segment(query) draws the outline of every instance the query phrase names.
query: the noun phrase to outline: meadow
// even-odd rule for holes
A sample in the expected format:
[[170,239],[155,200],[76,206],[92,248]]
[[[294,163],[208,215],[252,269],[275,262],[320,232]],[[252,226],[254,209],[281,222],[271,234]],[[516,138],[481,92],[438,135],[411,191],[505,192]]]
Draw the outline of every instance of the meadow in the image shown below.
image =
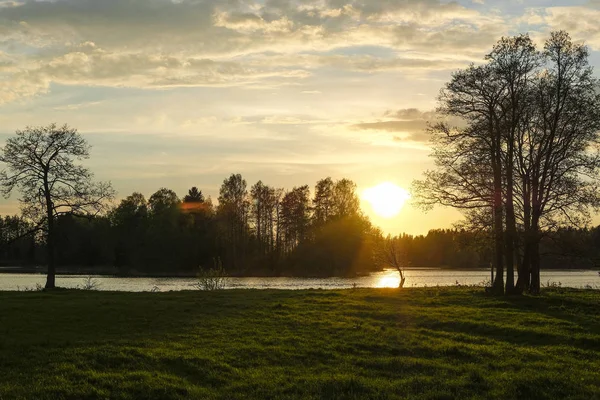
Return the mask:
[[316,290],[283,291],[271,290],[241,290],[150,293],[124,293],[58,289],[47,292],[0,292],[0,399],[307,399],[600,399],[600,291],[553,288],[544,289],[540,296],[495,297],[485,294],[482,288],[449,287],[443,288]]

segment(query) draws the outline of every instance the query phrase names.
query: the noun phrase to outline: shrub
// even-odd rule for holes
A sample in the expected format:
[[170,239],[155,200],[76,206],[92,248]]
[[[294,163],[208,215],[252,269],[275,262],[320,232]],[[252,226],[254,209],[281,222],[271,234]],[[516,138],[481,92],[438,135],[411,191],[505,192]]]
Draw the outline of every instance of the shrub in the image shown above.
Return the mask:
[[200,268],[198,275],[198,283],[195,285],[201,290],[220,290],[225,288],[227,284],[227,280],[225,271],[222,265],[220,258],[216,258],[218,259],[213,259],[213,268],[208,269]]
[[92,277],[94,276],[88,276],[84,279],[84,283],[81,287],[82,290],[97,290],[97,289],[100,285],[100,284],[97,280]]

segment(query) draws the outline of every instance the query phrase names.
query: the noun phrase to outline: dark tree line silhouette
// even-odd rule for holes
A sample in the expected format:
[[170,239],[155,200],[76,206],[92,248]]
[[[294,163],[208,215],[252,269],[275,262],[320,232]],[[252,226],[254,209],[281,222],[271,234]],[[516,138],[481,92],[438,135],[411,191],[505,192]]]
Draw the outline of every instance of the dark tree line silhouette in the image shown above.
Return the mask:
[[[116,272],[126,274],[194,274],[200,266],[211,267],[215,259],[219,259],[228,273],[258,275],[348,276],[370,272],[378,267],[372,256],[374,247],[383,239],[381,234],[361,212],[355,184],[346,178],[334,182],[330,177],[319,181],[313,198],[308,185],[286,190],[269,186],[260,181],[249,188],[240,174],[233,174],[221,185],[217,207],[195,186],[181,200],[173,190],[161,188],[147,199],[141,193],[133,193],[104,215],[89,215],[85,217],[74,214],[60,215],[55,219],[54,256],[57,264],[62,266],[101,267],[114,266]],[[47,262],[42,253],[48,247],[47,235],[33,234],[21,236],[33,226],[22,217],[5,217],[2,231],[3,263],[26,263]]]
[[[59,270],[90,273],[110,273],[126,275],[195,275],[200,267],[211,268],[215,260],[222,259],[227,274],[253,276],[352,276],[386,268],[434,267],[459,269],[488,268],[492,260],[493,250],[486,235],[462,229],[432,229],[425,235],[385,236],[359,213],[340,217],[333,212],[323,218],[317,209],[327,203],[330,211],[336,209],[331,197],[314,195],[307,201],[303,195],[298,199],[302,205],[282,204],[284,193],[270,206],[258,204],[254,196],[247,197],[246,223],[239,228],[231,224],[230,217],[217,207],[196,188],[192,188],[181,202],[172,190],[160,189],[147,200],[139,193],[132,194],[106,215],[98,215],[84,218],[73,215],[61,215],[56,222],[55,258]],[[547,234],[540,243],[541,263],[543,268],[596,268],[600,263],[600,226],[592,229],[563,228]],[[0,265],[31,266],[46,264],[47,244],[42,234],[31,233],[33,225],[20,216],[7,216],[0,219]],[[237,248],[232,247],[232,240],[237,240],[239,229],[244,230],[246,243],[237,242]],[[307,213],[297,212],[295,222],[289,216],[306,206]],[[328,178],[320,181],[317,186],[333,181]],[[259,182],[252,188],[269,187]],[[303,230],[307,234],[300,240]],[[288,217],[283,218],[284,210]]]

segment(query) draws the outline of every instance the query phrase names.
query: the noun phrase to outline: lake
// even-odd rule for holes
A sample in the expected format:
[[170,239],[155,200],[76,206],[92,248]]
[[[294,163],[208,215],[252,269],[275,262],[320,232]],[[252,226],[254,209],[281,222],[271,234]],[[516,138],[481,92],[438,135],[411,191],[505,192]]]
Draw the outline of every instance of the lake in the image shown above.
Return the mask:
[[[241,277],[227,278],[227,289],[340,289],[356,287],[397,287],[399,280],[398,273],[392,269],[365,276],[353,278],[308,278],[286,277]],[[93,280],[97,285],[96,290],[137,292],[142,291],[165,291],[194,290],[197,280],[193,278],[140,278],[105,276],[93,276]],[[457,284],[466,285],[473,285],[482,284],[490,279],[490,270],[450,270],[422,268],[407,270],[405,287],[444,286],[449,286]],[[583,270],[550,270],[541,272],[541,279],[543,286],[554,283],[566,287],[582,288],[588,286],[593,288],[600,289],[600,277],[597,271]],[[43,286],[45,282],[45,275],[35,274],[1,273],[0,278],[0,291],[11,291],[33,289],[38,284]],[[87,277],[80,275],[58,275],[56,282],[57,286],[68,288],[83,287]]]

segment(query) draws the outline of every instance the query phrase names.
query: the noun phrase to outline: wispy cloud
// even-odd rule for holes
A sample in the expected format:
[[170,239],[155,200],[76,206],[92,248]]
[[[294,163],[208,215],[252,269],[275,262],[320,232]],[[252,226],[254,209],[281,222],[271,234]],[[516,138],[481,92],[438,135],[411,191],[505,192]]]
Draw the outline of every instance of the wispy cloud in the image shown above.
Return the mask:
[[381,131],[395,133],[392,137],[395,142],[404,141],[427,142],[431,136],[427,132],[428,126],[437,122],[440,118],[432,111],[428,111],[424,112],[414,108],[403,109],[392,111],[388,111],[383,114],[383,118],[375,121],[367,122],[363,122],[352,125],[353,129],[372,131]]
[[[134,0],[125,2],[114,0],[58,0],[50,2],[2,2],[0,8],[0,47],[4,61],[0,60],[0,100],[5,102],[48,92],[53,84],[158,88],[187,86],[226,85],[256,87],[277,77],[279,86],[309,76],[317,69],[330,68],[367,73],[412,70],[429,71],[454,68],[474,59],[501,34],[508,30],[504,20],[495,15],[485,15],[457,4],[434,1],[394,1],[378,2],[336,1],[248,1]],[[340,55],[328,54],[334,49],[371,45],[389,47],[391,56],[381,57],[360,53]]]

